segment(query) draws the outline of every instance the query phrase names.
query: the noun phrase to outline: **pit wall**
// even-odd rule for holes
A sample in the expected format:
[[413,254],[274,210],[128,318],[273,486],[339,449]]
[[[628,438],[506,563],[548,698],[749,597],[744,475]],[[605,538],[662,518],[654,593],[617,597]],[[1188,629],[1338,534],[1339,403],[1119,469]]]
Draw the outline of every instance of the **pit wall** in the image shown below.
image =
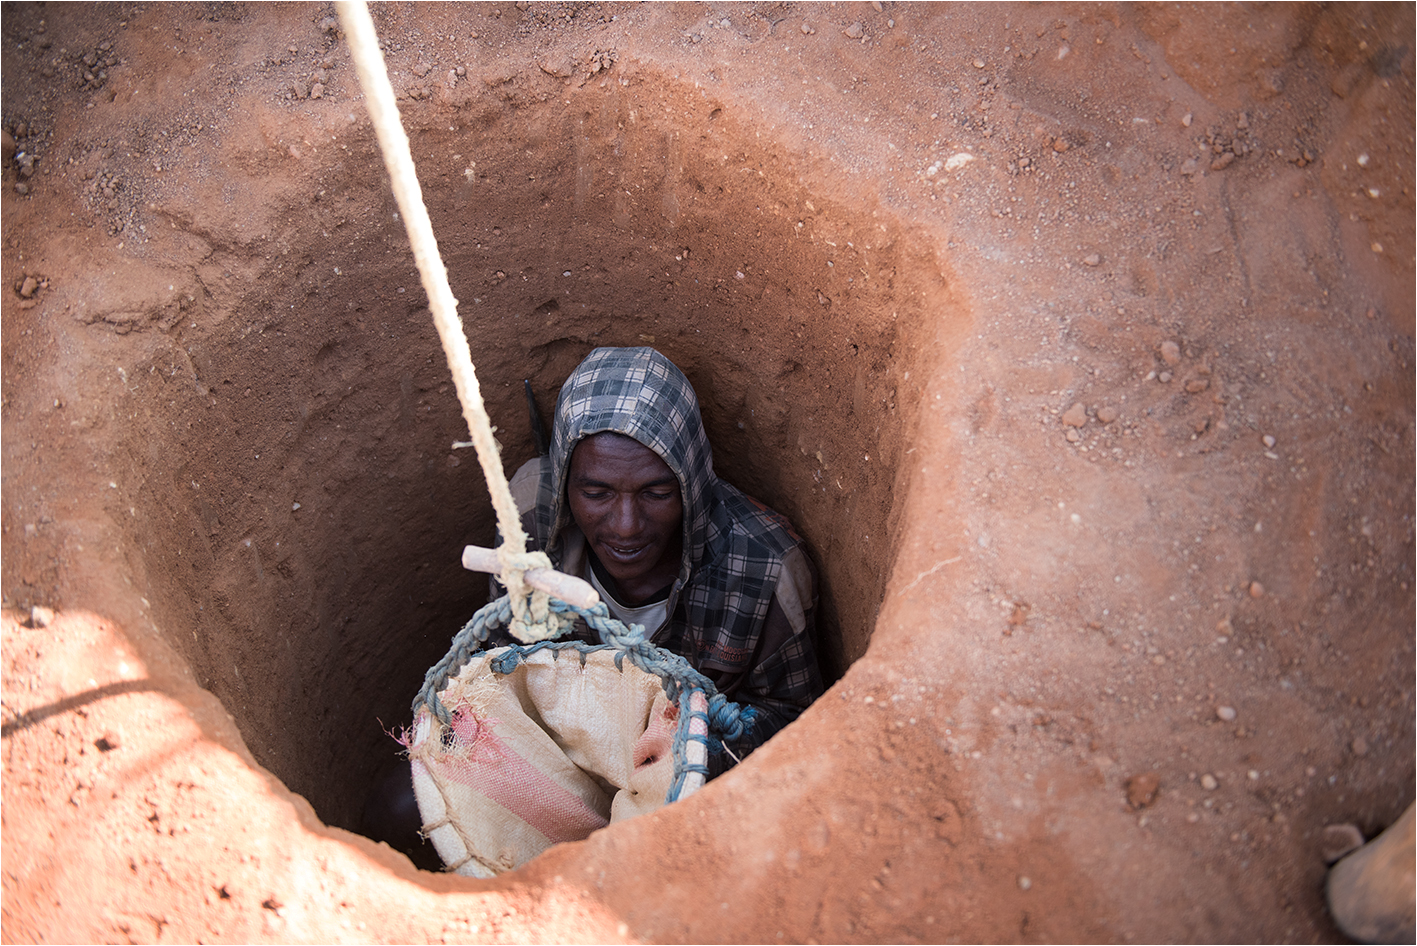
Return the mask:
[[[365,788],[395,753],[388,734],[408,722],[408,701],[456,631],[485,599],[485,585],[457,565],[462,544],[493,542],[493,521],[476,458],[450,446],[467,435],[372,137],[359,130],[310,151],[314,207],[276,210],[288,226],[255,248],[230,241],[203,265],[208,281],[239,287],[189,302],[215,330],[157,339],[129,385],[144,419],[126,444],[130,540],[141,552],[158,626],[234,716],[255,757],[334,824],[356,828]],[[415,160],[509,473],[533,453],[520,382],[528,377],[548,419],[562,379],[596,345],[653,345],[677,363],[696,386],[720,475],[787,515],[802,531],[821,570],[820,646],[829,682],[865,652],[891,567],[906,480],[898,471],[919,397],[922,325],[961,319],[928,243],[879,210],[817,193],[778,149],[728,118],[704,91],[649,72],[628,89],[613,81],[546,103],[454,113],[455,128],[434,122],[412,134]]]

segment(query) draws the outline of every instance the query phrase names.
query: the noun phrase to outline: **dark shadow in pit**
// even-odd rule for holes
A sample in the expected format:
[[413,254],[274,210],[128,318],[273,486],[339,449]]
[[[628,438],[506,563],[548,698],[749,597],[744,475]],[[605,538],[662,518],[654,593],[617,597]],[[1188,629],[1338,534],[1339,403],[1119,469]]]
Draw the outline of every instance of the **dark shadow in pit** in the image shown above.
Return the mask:
[[[906,480],[899,472],[922,379],[912,375],[924,313],[938,321],[952,306],[931,246],[898,229],[880,209],[850,205],[803,184],[791,160],[730,120],[699,89],[648,81],[634,95],[613,85],[519,112],[500,100],[478,99],[450,118],[432,114],[413,138],[428,201],[508,471],[533,454],[520,382],[529,377],[547,415],[561,382],[585,354],[599,345],[653,345],[677,363],[696,386],[720,476],[790,517],[805,537],[822,573],[819,648],[829,682],[865,651],[888,577]],[[231,303],[223,321],[204,331],[177,336],[138,370],[130,388],[150,418],[126,446],[142,484],[133,544],[142,551],[155,611],[202,684],[223,700],[256,759],[307,799],[328,824],[357,829],[366,792],[399,748],[389,735],[410,722],[408,706],[425,673],[485,598],[485,579],[459,568],[461,546],[493,542],[493,522],[480,471],[472,453],[451,447],[467,435],[372,139],[355,140],[315,206],[290,209],[303,228],[285,241],[298,249]],[[231,247],[212,266],[249,266]],[[477,143],[476,174],[466,176],[462,154]]]

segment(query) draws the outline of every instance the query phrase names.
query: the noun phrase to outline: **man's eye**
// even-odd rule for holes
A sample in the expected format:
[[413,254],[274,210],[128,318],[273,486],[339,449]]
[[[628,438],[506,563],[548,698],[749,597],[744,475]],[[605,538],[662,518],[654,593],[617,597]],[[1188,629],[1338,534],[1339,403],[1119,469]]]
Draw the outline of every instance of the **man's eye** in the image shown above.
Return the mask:
[[678,494],[670,492],[648,492],[646,495],[651,499],[657,501],[665,501],[673,499]]
[[586,500],[597,501],[604,499],[608,495],[605,491],[593,490],[581,490],[581,494]]

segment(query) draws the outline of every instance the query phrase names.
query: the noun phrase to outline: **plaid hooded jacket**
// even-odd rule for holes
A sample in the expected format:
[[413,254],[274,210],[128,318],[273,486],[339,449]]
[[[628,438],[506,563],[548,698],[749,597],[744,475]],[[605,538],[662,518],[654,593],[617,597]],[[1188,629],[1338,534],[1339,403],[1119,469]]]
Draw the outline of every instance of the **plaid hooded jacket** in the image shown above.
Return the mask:
[[786,519],[716,477],[695,393],[680,369],[652,348],[599,348],[592,352],[563,384],[557,401],[550,456],[528,462],[514,478],[513,487],[529,537],[561,570],[578,575],[584,562],[585,540],[572,518],[566,494],[572,451],[583,438],[610,430],[633,438],[661,457],[679,480],[683,507],[683,556],[679,574],[669,594],[667,624],[654,635],[654,644],[682,655],[732,700],[757,706],[760,717],[751,734],[730,747],[740,758],[800,714],[824,690],[814,650],[815,575],[802,543]]

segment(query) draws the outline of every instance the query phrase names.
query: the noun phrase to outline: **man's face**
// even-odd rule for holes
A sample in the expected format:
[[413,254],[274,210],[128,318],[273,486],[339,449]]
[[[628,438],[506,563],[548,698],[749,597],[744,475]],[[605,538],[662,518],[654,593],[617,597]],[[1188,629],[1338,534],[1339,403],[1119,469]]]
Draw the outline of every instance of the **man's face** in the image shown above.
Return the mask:
[[627,598],[626,604],[636,604],[672,582],[678,575],[682,553],[682,499],[677,477],[657,454],[633,439],[603,432],[581,440],[572,453],[567,493],[571,514],[600,561]]

